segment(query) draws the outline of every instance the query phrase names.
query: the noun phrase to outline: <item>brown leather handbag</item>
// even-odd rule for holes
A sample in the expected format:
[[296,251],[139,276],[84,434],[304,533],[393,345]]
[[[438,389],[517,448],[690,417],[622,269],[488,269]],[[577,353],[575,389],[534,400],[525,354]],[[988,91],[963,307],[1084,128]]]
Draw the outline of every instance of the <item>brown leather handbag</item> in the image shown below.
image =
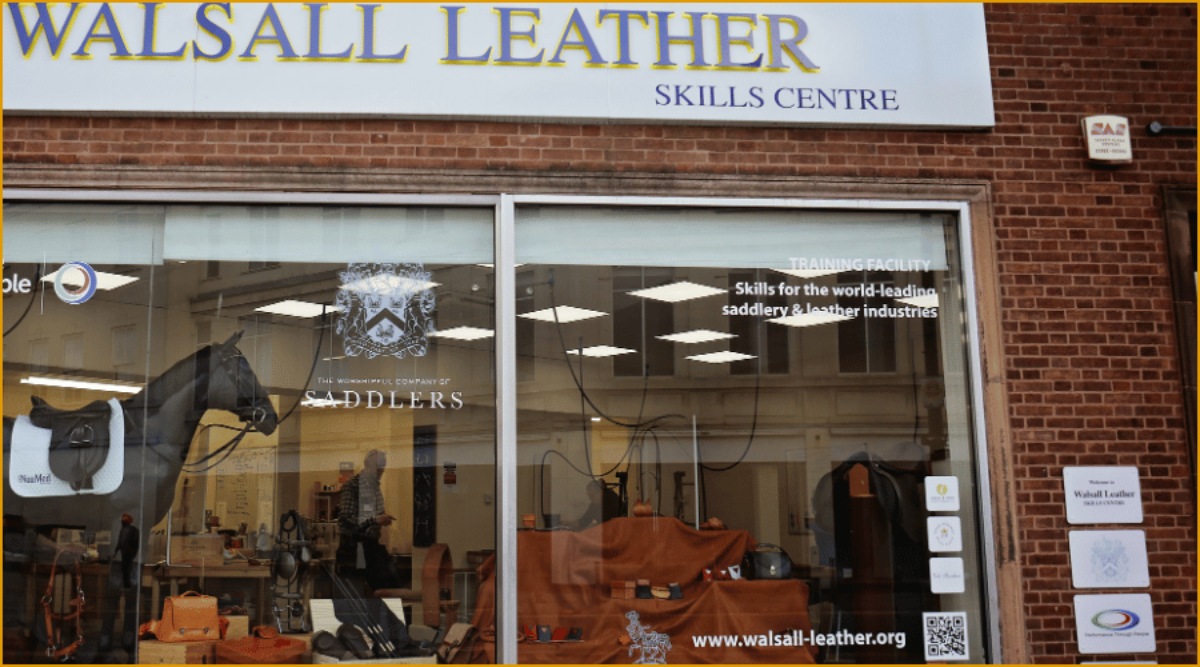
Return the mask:
[[169,642],[204,641],[221,639],[220,622],[217,606],[217,598],[193,591],[189,591],[177,596],[170,596],[165,599],[162,617],[155,629],[155,635],[160,641]]

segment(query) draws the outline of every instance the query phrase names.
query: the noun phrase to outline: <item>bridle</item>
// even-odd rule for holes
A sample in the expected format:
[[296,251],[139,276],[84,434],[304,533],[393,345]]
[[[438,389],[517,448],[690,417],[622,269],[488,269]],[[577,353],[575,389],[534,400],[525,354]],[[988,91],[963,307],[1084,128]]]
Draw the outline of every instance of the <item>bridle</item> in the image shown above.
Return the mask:
[[[219,363],[211,365],[226,373],[235,389],[235,405],[232,411],[242,419],[245,425],[241,429],[223,424],[203,424],[193,437],[193,441],[209,429],[216,428],[237,431],[233,437],[215,450],[195,461],[183,463],[183,471],[193,474],[203,473],[219,465],[230,457],[247,434],[262,432],[256,426],[267,418],[266,409],[260,406],[258,401],[251,397],[243,399],[241,390],[242,378],[238,370],[246,357],[234,346],[231,353],[221,355]],[[207,396],[209,389],[209,374],[201,374],[196,391],[198,396]],[[243,408],[240,404],[244,400],[251,402]],[[207,465],[203,465],[217,457],[216,461]],[[202,359],[198,356],[197,363],[201,363]]]
[[[86,599],[82,586],[82,554],[76,554],[74,573],[75,597],[68,601],[68,611],[63,613],[53,612],[54,586],[59,559],[66,551],[61,549],[56,554],[51,566],[48,581],[41,602],[43,612],[47,642],[46,655],[49,658],[65,660],[73,656],[84,643],[82,620],[85,608]],[[74,640],[61,646],[63,630],[62,625],[55,629],[55,622],[62,624],[74,620],[75,632]]]
[[[195,461],[183,463],[183,471],[192,474],[205,472],[219,465],[232,455],[245,436],[251,433],[260,433],[256,425],[266,419],[266,410],[255,401],[250,404],[250,418],[243,417],[237,404],[241,399],[241,374],[236,371],[247,358],[234,346],[233,352],[222,357],[219,367],[228,374],[235,388],[235,403],[234,412],[245,421],[245,426],[240,429],[222,424],[203,424],[192,440],[211,428],[220,428],[237,432],[231,439],[212,452]],[[310,384],[318,363],[325,333],[325,326],[319,326],[320,334],[316,347],[312,364],[304,386],[305,391]],[[304,391],[302,391],[293,406],[281,417],[276,420],[276,429],[293,414],[303,399]],[[206,374],[196,390],[206,396],[208,392],[208,377]],[[219,456],[218,460],[203,467],[198,467]]]

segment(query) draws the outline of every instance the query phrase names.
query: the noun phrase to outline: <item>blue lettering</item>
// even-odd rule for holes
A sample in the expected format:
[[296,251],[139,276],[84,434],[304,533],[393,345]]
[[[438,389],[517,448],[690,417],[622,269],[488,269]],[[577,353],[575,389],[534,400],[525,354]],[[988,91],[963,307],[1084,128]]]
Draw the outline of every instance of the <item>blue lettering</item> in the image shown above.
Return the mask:
[[[102,3],[92,24],[77,51],[71,55],[77,58],[90,58],[91,55],[88,50],[92,41],[106,41],[113,44],[113,57],[128,57],[132,55],[128,49],[122,36],[119,27],[108,3]],[[107,32],[97,32],[102,20],[107,28]]]
[[197,42],[193,40],[193,51],[197,60],[204,60],[217,61],[222,60],[230,54],[233,48],[233,41],[229,32],[209,19],[207,13],[212,9],[218,9],[224,12],[227,18],[232,19],[232,11],[230,3],[204,3],[197,9],[196,16],[197,24],[201,30],[218,40],[220,44],[220,50],[211,54],[202,50]]
[[[799,45],[807,37],[808,29],[807,24],[799,17],[788,15],[763,15],[767,22],[771,57],[767,67],[774,69],[786,69],[783,58],[785,51],[788,57],[805,71],[818,72],[821,68],[804,54]],[[793,36],[786,39],[782,37],[782,27],[785,23],[793,29]]]
[[687,93],[691,91],[692,86],[675,86],[675,97],[674,106],[682,106],[685,102],[687,106],[696,106],[687,96]]
[[183,58],[188,45],[185,43],[173,52],[159,52],[155,50],[155,41],[157,9],[162,3],[154,2],[152,3],[143,3],[144,13],[144,24],[142,49],[137,56],[144,58],[164,58],[168,59]]
[[658,84],[655,88],[656,95],[655,106],[667,106],[671,104],[670,87],[668,84]]
[[31,28],[26,25],[22,9],[25,3],[11,2],[8,6],[12,17],[15,30],[23,55],[28,57],[37,41],[39,35],[44,33],[53,58],[57,58],[79,5],[75,3],[70,3],[67,15],[61,26],[55,26],[47,4],[43,2],[33,3],[38,17]]
[[[257,60],[254,50],[260,42],[273,43],[280,48],[280,59],[293,59],[299,56],[293,49],[273,4],[269,3],[266,8],[245,51],[238,58],[245,60]],[[271,34],[264,34],[263,30],[270,23]]]
[[[557,50],[549,62],[556,64],[562,64],[561,54],[565,48],[584,49],[588,54],[587,65],[603,65],[608,63],[601,56],[596,45],[577,8],[574,9],[566,27],[562,33]],[[573,29],[579,36],[579,41],[567,41]]]
[[315,59],[348,59],[353,51],[353,45],[338,53],[325,53],[321,52],[322,11],[327,7],[327,3],[305,3],[305,7],[309,12],[309,48],[304,58]]
[[602,10],[598,17],[600,23],[609,18],[617,18],[617,35],[619,51],[619,57],[613,64],[619,66],[637,66],[636,62],[631,59],[630,50],[629,18],[636,18],[642,23],[644,27],[648,25],[648,14],[644,11],[616,10]]
[[446,6],[441,8],[447,15],[447,54],[440,62],[455,64],[483,64],[489,62],[491,51],[491,46],[482,54],[475,56],[462,56],[459,52],[459,28],[458,15],[465,8],[461,6]]
[[408,45],[405,45],[399,52],[389,55],[376,54],[375,49],[375,12],[381,6],[377,4],[361,4],[357,5],[363,13],[363,49],[359,60],[370,61],[385,61],[402,62],[406,57]]
[[[750,62],[735,62],[731,54],[732,46],[742,46],[752,51],[754,47],[754,29],[757,24],[757,17],[751,14],[715,13],[717,21],[717,36],[719,55],[718,67],[759,68],[763,59],[762,53],[754,60]],[[750,30],[747,34],[735,36],[730,33],[733,22],[741,22],[748,23]]]
[[[495,9],[500,18],[500,56],[494,61],[499,64],[537,64],[542,61],[544,49],[539,50],[536,55],[524,57],[517,57],[512,54],[511,49],[512,42],[517,39],[525,40],[536,47],[536,25],[540,17],[540,10],[534,9],[500,7]],[[532,18],[535,23],[525,31],[517,31],[513,29],[512,20],[513,16],[522,16]]]
[[709,63],[705,60],[702,27],[703,12],[686,12],[690,27],[690,32],[685,34],[677,35],[670,34],[668,25],[672,12],[655,11],[654,15],[657,29],[659,57],[655,64],[656,67],[665,67],[669,68],[675,66],[670,57],[670,45],[675,44],[685,44],[691,46],[693,57],[689,67],[707,67]]

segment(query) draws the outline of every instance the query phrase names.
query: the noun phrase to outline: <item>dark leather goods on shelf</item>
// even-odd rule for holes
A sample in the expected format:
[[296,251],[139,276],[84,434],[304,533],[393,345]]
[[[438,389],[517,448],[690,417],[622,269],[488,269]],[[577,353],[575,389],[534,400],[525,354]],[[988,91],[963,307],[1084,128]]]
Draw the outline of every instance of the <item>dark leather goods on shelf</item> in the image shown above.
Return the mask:
[[[746,530],[698,531],[673,518],[616,518],[581,532],[555,531],[522,531],[518,533],[518,606],[512,628],[540,626],[581,628],[582,641],[519,643],[518,658],[521,663],[630,663],[644,656],[654,642],[668,637],[670,646],[662,655],[668,663],[812,663],[814,654],[805,646],[698,647],[692,638],[710,635],[751,635],[777,638],[794,630],[808,636],[808,588],[802,580],[701,581],[702,569],[740,564],[746,552],[755,549],[756,542]],[[495,561],[491,558],[480,567],[481,582],[473,625],[481,630],[481,637],[470,648],[473,662],[495,659],[494,626]],[[683,599],[613,598],[613,585],[641,579],[659,587],[679,582]]]

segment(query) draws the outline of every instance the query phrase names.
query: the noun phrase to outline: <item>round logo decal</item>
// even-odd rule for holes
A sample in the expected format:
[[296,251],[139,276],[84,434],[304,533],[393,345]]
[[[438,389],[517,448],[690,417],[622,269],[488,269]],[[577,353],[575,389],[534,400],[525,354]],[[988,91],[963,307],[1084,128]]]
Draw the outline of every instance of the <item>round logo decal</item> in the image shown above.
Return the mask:
[[55,294],[64,302],[71,305],[82,304],[90,299],[96,293],[97,275],[91,266],[83,262],[70,262],[62,266],[55,275],[54,284]]
[[1094,625],[1101,628],[1109,630],[1120,631],[1129,630],[1137,626],[1140,620],[1137,614],[1127,610],[1115,609],[1111,609],[1102,611],[1094,615],[1091,620]]

